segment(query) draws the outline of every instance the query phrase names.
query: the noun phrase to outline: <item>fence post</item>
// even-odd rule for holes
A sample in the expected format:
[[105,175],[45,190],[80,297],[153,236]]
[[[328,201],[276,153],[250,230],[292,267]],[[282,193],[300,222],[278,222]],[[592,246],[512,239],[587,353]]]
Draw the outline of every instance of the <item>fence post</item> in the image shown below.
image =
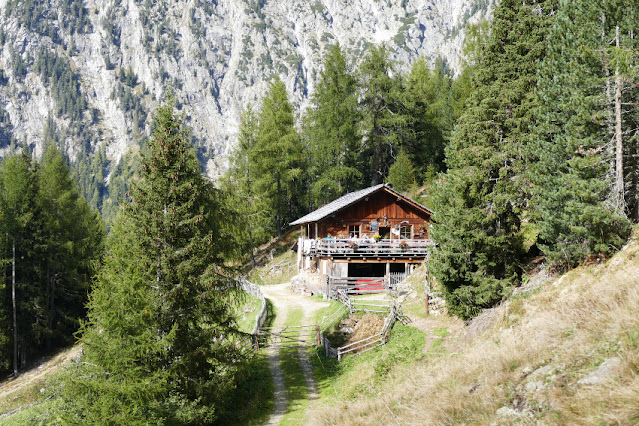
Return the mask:
[[315,325],[316,337],[316,346],[320,346],[321,344],[321,340],[320,329],[318,325]]

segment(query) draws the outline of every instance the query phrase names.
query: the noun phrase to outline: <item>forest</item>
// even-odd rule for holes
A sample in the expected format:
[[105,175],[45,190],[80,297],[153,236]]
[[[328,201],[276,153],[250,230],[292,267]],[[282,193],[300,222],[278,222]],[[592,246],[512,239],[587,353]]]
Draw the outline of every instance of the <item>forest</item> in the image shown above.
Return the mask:
[[[281,80],[275,75],[259,106],[246,106],[227,174],[215,185],[202,175],[188,129],[170,99],[153,116],[153,133],[140,152],[124,157],[113,176],[119,205],[102,203],[104,151],[91,160],[83,156],[81,173],[71,173],[68,160],[56,146],[64,142],[51,122],[43,131],[50,141],[40,160],[16,146],[0,167],[0,372],[18,374],[33,359],[75,342],[75,334],[83,346],[83,360],[62,380],[53,409],[60,423],[137,423],[208,424],[233,407],[233,390],[250,377],[250,363],[238,349],[245,336],[236,329],[231,306],[239,292],[236,280],[242,265],[255,265],[254,250],[261,244],[284,234],[292,220],[346,193],[385,181],[421,199],[435,212],[431,236],[436,243],[427,267],[442,289],[449,312],[467,321],[501,301],[520,283],[527,261],[542,254],[552,269],[563,270],[610,256],[627,241],[632,223],[639,218],[638,110],[637,6],[618,0],[595,2],[583,0],[501,0],[491,21],[468,28],[463,69],[456,75],[441,59],[431,65],[421,58],[404,74],[385,45],[372,46],[358,67],[338,43],[328,51],[308,109],[296,112]],[[63,62],[43,52],[38,61],[40,76],[74,86],[76,78]],[[131,87],[137,84],[134,73],[125,71],[116,97],[138,109]],[[80,117],[87,115],[80,97],[59,97],[67,105],[56,113]],[[108,237],[98,207],[109,214]],[[142,110],[135,120],[147,119]]]
[[281,234],[287,222],[346,193],[385,181],[394,184],[397,190],[426,195],[422,201],[435,212],[432,237],[436,243],[428,267],[444,291],[449,311],[467,320],[497,303],[520,283],[526,260],[543,254],[551,267],[561,270],[608,256],[624,244],[639,210],[637,149],[639,116],[636,102],[639,78],[635,33],[637,8],[619,0],[598,4],[580,0],[523,2],[503,0],[496,9],[493,21],[469,27],[465,48],[466,59],[461,73],[455,77],[441,60],[431,70],[424,60],[415,61],[408,73],[399,73],[385,45],[373,46],[356,70],[337,44],[329,52],[310,104],[298,124],[282,83],[275,79],[258,109],[248,107],[242,117],[238,145],[223,185],[246,222],[245,242],[249,255],[256,244]]

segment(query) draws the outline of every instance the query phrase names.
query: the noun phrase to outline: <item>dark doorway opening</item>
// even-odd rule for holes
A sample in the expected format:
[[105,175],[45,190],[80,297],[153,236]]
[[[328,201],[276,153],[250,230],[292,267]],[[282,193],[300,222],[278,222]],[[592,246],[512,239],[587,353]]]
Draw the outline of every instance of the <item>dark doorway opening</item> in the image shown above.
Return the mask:
[[378,232],[382,239],[389,239],[391,238],[390,229],[392,228],[388,227],[380,227]]
[[405,264],[403,263],[391,263],[390,266],[390,272],[393,273],[403,273],[406,271]]
[[386,272],[386,263],[350,263],[348,266],[348,277],[384,277]]

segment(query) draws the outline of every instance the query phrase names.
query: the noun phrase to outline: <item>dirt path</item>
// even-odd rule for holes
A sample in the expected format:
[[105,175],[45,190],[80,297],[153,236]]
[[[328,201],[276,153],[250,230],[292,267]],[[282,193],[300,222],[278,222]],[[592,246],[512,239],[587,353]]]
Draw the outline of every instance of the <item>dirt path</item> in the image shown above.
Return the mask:
[[[77,345],[73,347],[45,360],[38,365],[20,374],[17,379],[11,379],[0,383],[0,400],[7,400],[13,394],[19,391],[26,389],[33,384],[42,379],[70,360],[78,356],[81,350],[81,346]],[[10,415],[16,413],[26,407],[21,407],[9,413],[0,414],[0,420]]]
[[[313,314],[319,309],[330,305],[326,302],[320,302],[315,299],[293,293],[290,289],[289,283],[275,285],[263,286],[261,288],[264,294],[274,305],[276,316],[273,326],[280,327],[284,325],[291,311],[301,309],[303,313],[302,325],[312,324],[313,320]],[[267,352],[269,356],[269,366],[273,379],[275,388],[274,405],[274,411],[267,424],[276,425],[280,423],[286,413],[288,403],[280,361],[279,348],[275,347],[270,347]],[[298,354],[308,392],[309,399],[317,399],[317,394],[308,353],[301,346],[298,350]]]

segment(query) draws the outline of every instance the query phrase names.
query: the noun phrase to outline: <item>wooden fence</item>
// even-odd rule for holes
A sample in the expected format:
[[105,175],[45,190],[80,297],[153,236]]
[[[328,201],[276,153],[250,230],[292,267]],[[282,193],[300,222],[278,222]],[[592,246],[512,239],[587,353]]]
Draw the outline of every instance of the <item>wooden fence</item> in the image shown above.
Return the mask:
[[240,281],[240,286],[243,291],[261,299],[261,308],[259,313],[255,320],[255,324],[251,334],[256,335],[258,331],[263,325],[266,319],[267,315],[267,307],[266,300],[259,286],[256,285],[250,282],[244,277]]
[[380,333],[338,348],[336,350],[338,361],[341,361],[343,356],[350,353],[355,355],[363,353],[382,345],[386,344],[390,338],[390,333],[395,321],[402,317],[401,310],[395,303],[392,303],[390,307],[390,311],[388,315],[385,319]]
[[337,284],[334,289],[331,285],[330,298],[341,303],[351,314],[356,311],[374,312],[380,314],[387,314],[380,333],[338,348],[332,347],[329,342],[322,333],[321,338],[326,356],[337,357],[339,361],[347,354],[360,354],[379,346],[387,343],[390,337],[390,332],[395,322],[403,317],[401,310],[401,305],[394,300],[386,300],[360,299],[351,297],[351,293],[358,293],[348,282],[349,279],[344,279],[343,282]]
[[[317,325],[311,325],[276,327],[263,327],[267,314],[266,300],[259,286],[251,283],[244,278],[240,283],[241,288],[248,293],[260,298],[262,302],[262,306],[256,320],[252,335],[238,344],[241,353],[251,352],[267,345],[289,346],[296,345],[318,346],[323,345],[327,356],[337,357],[340,362],[346,354],[361,354],[388,342],[394,322],[402,318],[401,307],[395,300],[379,300],[355,298],[350,296],[373,293],[379,293],[380,289],[372,289],[381,286],[387,290],[392,288],[404,279],[398,273],[394,277],[352,278],[335,279],[328,282],[328,297],[342,304],[342,307]],[[373,312],[387,315],[380,333],[335,349],[324,336],[323,332],[342,316],[345,310],[352,314],[357,311]]]

